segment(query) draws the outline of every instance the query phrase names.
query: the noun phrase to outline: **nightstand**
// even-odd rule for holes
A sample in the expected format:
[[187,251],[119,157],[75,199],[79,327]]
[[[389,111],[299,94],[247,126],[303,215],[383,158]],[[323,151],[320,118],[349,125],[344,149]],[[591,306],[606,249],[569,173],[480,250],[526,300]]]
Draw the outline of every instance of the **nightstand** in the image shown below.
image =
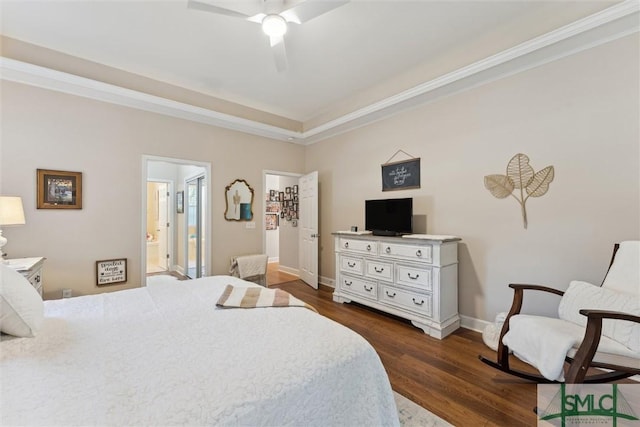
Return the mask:
[[23,258],[7,259],[5,265],[15,270],[24,276],[38,292],[42,298],[43,294],[43,290],[42,269],[45,259],[44,257],[32,257],[30,258]]

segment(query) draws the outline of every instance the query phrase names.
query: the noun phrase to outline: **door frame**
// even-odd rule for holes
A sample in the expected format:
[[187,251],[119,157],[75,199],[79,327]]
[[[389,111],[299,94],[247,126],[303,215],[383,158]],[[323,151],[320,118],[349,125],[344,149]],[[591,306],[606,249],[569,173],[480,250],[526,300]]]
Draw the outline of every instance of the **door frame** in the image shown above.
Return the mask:
[[[146,277],[146,258],[147,256],[146,243],[147,218],[146,217],[148,163],[151,162],[164,162],[177,165],[201,167],[205,169],[205,179],[208,190],[208,196],[205,204],[206,208],[205,219],[208,225],[212,223],[211,191],[212,187],[211,182],[211,163],[193,160],[174,158],[152,155],[143,154],[141,158],[141,178],[140,182],[141,188],[141,226],[140,230],[141,254],[140,264],[141,272],[141,286],[146,286],[147,282]],[[205,256],[208,261],[205,267],[205,275],[209,275],[211,266],[212,227],[208,226],[204,233],[205,241]],[[174,207],[175,187],[174,194],[171,195],[170,205]],[[175,222],[175,209],[171,208],[171,217]]]
[[[304,174],[298,173],[280,171],[270,170],[263,170],[262,177],[262,196],[263,200],[268,191],[267,186],[267,175],[273,175],[289,177],[299,178],[305,175]],[[262,252],[266,254],[267,252],[267,238],[265,224],[265,208],[264,205],[260,217],[260,225],[262,232]],[[286,271],[291,274],[298,275],[299,271],[299,267],[295,272],[293,271]]]
[[[186,216],[189,212],[187,190],[187,186],[190,181],[197,181],[201,178],[204,178],[205,186],[209,184],[206,172],[202,173],[198,173],[186,176],[183,180],[183,185],[185,193],[184,199],[185,207],[184,211],[185,215],[185,220],[183,224],[183,236],[185,237],[182,243],[185,258],[183,268],[183,274],[188,277],[189,265],[189,244],[188,231],[189,225]],[[209,269],[210,259],[207,254],[206,246],[210,243],[206,233],[209,233],[210,222],[207,218],[209,217],[209,209],[207,206],[205,214],[205,218],[200,218],[200,223],[206,222],[204,237],[205,235],[205,259],[209,260],[205,263],[205,276],[208,275]],[[197,261],[196,264],[197,273],[195,279],[201,270],[197,268],[199,261]],[[209,202],[210,196],[208,193],[206,202],[205,200],[205,206]],[[207,192],[210,190],[207,186]],[[195,278],[191,277],[189,278],[193,279]]]

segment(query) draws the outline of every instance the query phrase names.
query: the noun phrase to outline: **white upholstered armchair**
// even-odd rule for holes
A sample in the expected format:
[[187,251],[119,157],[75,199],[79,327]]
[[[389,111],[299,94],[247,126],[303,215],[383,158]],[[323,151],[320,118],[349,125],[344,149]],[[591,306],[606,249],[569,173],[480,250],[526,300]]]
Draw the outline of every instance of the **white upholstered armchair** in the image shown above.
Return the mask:
[[[539,285],[515,284],[508,285],[514,290],[513,303],[502,328],[498,345],[496,362],[481,356],[481,360],[491,366],[519,377],[539,382],[565,381],[571,383],[613,381],[640,374],[640,241],[627,241],[615,246],[612,261],[602,286],[593,285],[585,282],[573,281],[565,292]],[[544,291],[561,296],[557,318],[520,314],[525,291]],[[509,359],[510,352],[539,371],[541,375],[532,374],[510,368]],[[588,368],[602,368],[607,370],[587,375]]]

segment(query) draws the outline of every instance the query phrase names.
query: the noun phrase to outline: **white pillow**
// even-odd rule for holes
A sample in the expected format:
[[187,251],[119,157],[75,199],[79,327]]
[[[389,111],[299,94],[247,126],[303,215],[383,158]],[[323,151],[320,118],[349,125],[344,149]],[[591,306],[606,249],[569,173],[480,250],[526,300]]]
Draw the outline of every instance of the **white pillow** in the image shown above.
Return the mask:
[[[587,317],[579,313],[579,309],[590,309],[616,311],[640,316],[640,305],[639,298],[635,295],[601,287],[586,282],[572,281],[561,300],[558,310],[560,318],[586,327]],[[609,319],[603,319],[602,334],[624,345],[633,351],[640,352],[640,324],[628,321]]]
[[22,337],[33,337],[42,325],[44,314],[44,304],[39,294],[24,276],[12,269],[0,263],[0,331],[7,334]]
[[620,243],[619,248],[615,255],[614,261],[609,270],[601,287],[639,295],[640,293],[640,241],[625,241]]

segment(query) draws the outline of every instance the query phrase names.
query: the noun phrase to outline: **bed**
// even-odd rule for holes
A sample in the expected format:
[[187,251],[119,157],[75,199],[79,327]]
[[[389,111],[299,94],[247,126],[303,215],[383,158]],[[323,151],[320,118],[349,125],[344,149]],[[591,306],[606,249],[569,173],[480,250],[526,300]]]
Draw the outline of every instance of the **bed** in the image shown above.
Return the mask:
[[254,284],[229,276],[216,276],[189,281],[157,284],[141,288],[44,302],[44,319],[35,337],[19,338],[3,335],[0,350],[0,425],[187,425],[352,426],[399,425],[397,411],[387,375],[374,349],[359,335],[345,327],[303,307],[234,309],[216,307],[216,303],[227,284],[250,287]]

